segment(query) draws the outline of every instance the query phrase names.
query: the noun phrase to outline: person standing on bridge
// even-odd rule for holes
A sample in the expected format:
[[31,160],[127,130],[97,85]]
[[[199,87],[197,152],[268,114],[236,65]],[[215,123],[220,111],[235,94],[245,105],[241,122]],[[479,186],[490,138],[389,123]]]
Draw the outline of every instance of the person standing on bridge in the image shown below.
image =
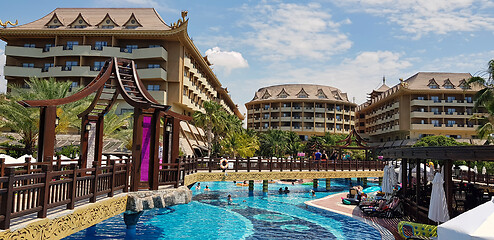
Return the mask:
[[321,158],[322,155],[320,151],[318,150],[317,150],[314,155],[315,163],[317,165],[319,165]]

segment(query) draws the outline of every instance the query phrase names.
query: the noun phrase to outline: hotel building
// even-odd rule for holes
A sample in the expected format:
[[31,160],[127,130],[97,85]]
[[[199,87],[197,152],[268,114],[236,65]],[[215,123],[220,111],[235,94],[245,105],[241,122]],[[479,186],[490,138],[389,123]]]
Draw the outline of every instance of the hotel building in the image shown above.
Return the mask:
[[[99,72],[105,61],[112,57],[127,58],[135,61],[138,75],[152,96],[162,104],[171,105],[172,111],[190,116],[194,111],[201,111],[203,102],[212,100],[221,104],[226,111],[243,119],[238,109],[211,69],[207,57],[203,57],[187,34],[188,20],[184,11],[181,19],[170,25],[165,23],[153,8],[57,8],[46,16],[29,23],[13,27],[0,29],[0,39],[8,43],[5,49],[6,59],[4,74],[9,83],[24,84],[26,79],[34,76],[42,78],[53,77],[61,81],[71,81],[74,87],[87,85]],[[122,101],[118,106],[117,113],[132,111],[131,107]]]
[[357,131],[372,142],[387,142],[394,145],[401,145],[397,140],[416,139],[431,135],[441,135],[453,137],[460,141],[473,142],[469,140],[476,138],[476,130],[478,126],[476,120],[470,120],[474,116],[473,105],[473,97],[480,88],[473,86],[469,86],[465,83],[472,77],[469,73],[444,73],[420,72],[392,87],[388,87],[383,79],[383,86],[369,94],[369,100],[357,108]]
[[347,94],[334,87],[308,84],[287,84],[265,87],[258,90],[251,101],[245,104],[248,112],[247,119],[247,128],[259,131],[265,131],[274,129],[294,131],[305,139],[309,136],[318,135],[324,135],[326,132],[344,134],[348,134],[355,127],[355,110],[357,105],[348,101]]

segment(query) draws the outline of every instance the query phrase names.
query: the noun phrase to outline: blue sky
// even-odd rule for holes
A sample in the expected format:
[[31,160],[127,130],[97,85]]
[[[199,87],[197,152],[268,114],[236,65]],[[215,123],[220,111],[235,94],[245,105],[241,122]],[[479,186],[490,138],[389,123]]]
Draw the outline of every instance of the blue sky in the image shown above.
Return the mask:
[[[230,92],[233,99],[245,114],[245,103],[251,100],[255,91],[264,86],[287,83],[310,83],[334,86],[349,94],[349,99],[359,104],[365,101],[366,94],[379,86],[385,75],[388,85],[395,85],[401,77],[405,79],[418,72],[468,72],[474,75],[485,69],[487,63],[494,55],[492,44],[494,37],[494,2],[487,0],[383,0],[307,1],[268,1],[194,0],[172,1],[146,0],[67,1],[53,0],[28,1],[18,0],[5,2],[0,10],[0,21],[17,20],[23,24],[40,18],[58,7],[154,7],[168,24],[179,19],[181,10],[188,10],[189,23],[188,27],[189,35],[202,53],[207,54],[219,79]],[[5,63],[3,52],[5,43],[0,41],[0,64]]]

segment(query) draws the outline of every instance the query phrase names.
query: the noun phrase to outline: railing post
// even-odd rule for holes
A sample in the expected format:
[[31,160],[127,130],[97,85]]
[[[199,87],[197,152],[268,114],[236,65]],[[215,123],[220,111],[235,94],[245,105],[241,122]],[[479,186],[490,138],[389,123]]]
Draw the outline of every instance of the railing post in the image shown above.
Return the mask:
[[212,172],[213,159],[210,155],[209,160],[208,168],[209,166],[209,172]]
[[303,157],[300,157],[299,160],[299,168],[301,172],[303,169]]
[[239,157],[236,157],[235,164],[235,172],[238,172],[239,161]]
[[127,159],[125,162],[126,173],[125,176],[125,184],[123,190],[123,192],[128,192],[129,190],[129,185],[131,169],[132,164],[131,163],[130,159]]
[[198,158],[196,157],[194,157],[194,161],[195,171],[193,172],[197,173],[198,169]]
[[257,158],[258,164],[258,169],[260,173],[262,170],[262,158],[260,157]]
[[30,174],[31,172],[31,158],[29,157],[25,157],[26,169],[27,174]]
[[57,165],[57,170],[60,171],[61,169],[61,155],[57,155],[56,161]]
[[112,176],[110,180],[110,186],[111,190],[108,194],[108,197],[113,197],[114,193],[115,184],[116,170],[116,165],[115,160],[109,160],[110,165],[111,163],[112,169]]
[[290,167],[290,171],[293,171],[294,158],[292,156],[291,158]]
[[68,192],[70,201],[67,205],[67,209],[74,209],[75,205],[76,192],[77,188],[77,171],[78,167],[76,163],[72,163],[70,166],[71,170],[72,168],[72,173],[70,176],[70,177],[72,180],[72,184],[69,185],[69,187]]
[[[0,223],[0,228],[3,229],[9,229],[10,225],[11,216],[12,210],[13,200],[14,174],[15,168],[10,167],[5,169],[4,168],[3,163],[2,165],[2,171],[5,171],[5,176],[9,177],[8,178],[8,182],[7,180],[6,185],[7,191],[2,195],[1,202],[1,206],[0,213],[5,216],[4,220]],[[4,160],[3,157],[2,160]]]
[[96,202],[97,195],[98,189],[97,190],[98,185],[99,171],[99,165],[98,161],[93,161],[94,175],[93,173],[94,178],[91,187],[91,191],[92,195],[90,198],[90,202],[92,203]]
[[0,158],[0,176],[3,177],[5,173],[5,158]]
[[40,200],[39,204],[42,208],[38,213],[38,218],[46,218],[47,215],[48,203],[50,192],[51,172],[52,171],[51,166],[47,165],[42,165],[42,170],[45,174],[44,183],[44,185],[40,194],[40,196],[39,200]]
[[283,157],[282,157],[278,159],[280,167],[280,172],[284,171],[283,170]]
[[271,173],[273,170],[273,161],[272,157],[270,157],[269,162],[269,169]]
[[312,165],[312,159],[313,158],[309,157],[309,171],[311,171]]
[[250,158],[247,158],[247,172],[250,172],[251,165]]
[[181,164],[181,160],[179,156],[176,161],[177,161],[177,168],[176,179],[175,188],[178,188],[180,183]]

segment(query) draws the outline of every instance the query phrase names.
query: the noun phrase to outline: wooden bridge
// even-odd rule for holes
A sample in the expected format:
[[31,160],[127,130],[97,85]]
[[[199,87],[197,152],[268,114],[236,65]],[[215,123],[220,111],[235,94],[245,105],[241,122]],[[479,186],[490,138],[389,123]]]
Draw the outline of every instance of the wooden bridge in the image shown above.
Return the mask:
[[[111,197],[118,192],[128,192],[131,184],[132,166],[132,160],[130,156],[112,160],[109,156],[104,156],[101,162],[94,161],[92,168],[79,168],[75,160],[63,160],[57,159],[50,163],[42,162],[31,163],[30,158],[26,159],[26,163],[16,164],[5,164],[4,159],[0,158],[0,229],[9,229],[12,220],[23,217],[34,218],[45,218],[51,210],[63,208],[74,209],[75,205],[94,203],[98,198]],[[175,163],[161,163],[159,167],[159,173],[156,180],[160,186],[171,186],[176,187],[202,181],[228,181],[290,179],[345,178],[358,177],[381,177],[385,161],[339,160],[330,160],[326,162],[317,162],[311,159],[276,159],[246,158],[228,159],[228,168],[224,173],[220,167],[220,158],[196,158],[186,157],[177,159]]]

